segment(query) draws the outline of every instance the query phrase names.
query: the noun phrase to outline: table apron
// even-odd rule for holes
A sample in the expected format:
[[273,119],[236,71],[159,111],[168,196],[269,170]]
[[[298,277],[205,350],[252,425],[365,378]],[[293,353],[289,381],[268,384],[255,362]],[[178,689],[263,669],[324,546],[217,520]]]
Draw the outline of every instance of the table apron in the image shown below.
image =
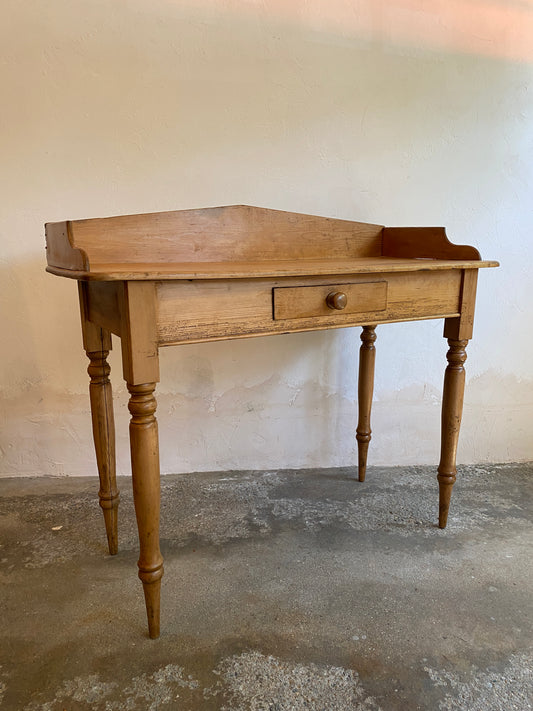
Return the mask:
[[[336,276],[331,278],[315,277],[273,279],[203,280],[160,282],[156,284],[157,302],[158,340],[160,345],[217,340],[221,339],[335,328],[361,325],[459,316],[463,278],[463,270],[457,269],[446,271],[434,271]],[[352,307],[349,313],[326,308],[319,315],[287,318],[276,317],[275,298],[281,288],[292,287],[290,296],[298,295],[298,287],[311,287],[324,287],[324,293],[340,285],[361,284],[375,285],[377,281],[384,287],[380,292],[379,303],[373,305],[362,298],[363,310]]]

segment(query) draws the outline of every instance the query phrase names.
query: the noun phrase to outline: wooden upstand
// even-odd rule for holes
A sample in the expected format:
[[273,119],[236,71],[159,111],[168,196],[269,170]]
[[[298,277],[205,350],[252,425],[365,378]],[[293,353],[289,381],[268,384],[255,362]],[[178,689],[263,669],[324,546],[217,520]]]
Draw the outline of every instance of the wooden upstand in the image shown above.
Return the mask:
[[244,206],[225,207],[50,223],[46,225],[48,272],[78,280],[84,348],[89,359],[90,393],[93,431],[100,482],[99,498],[104,515],[110,554],[117,553],[117,512],[120,495],[116,486],[113,403],[107,359],[113,333],[121,338],[123,373],[129,393],[131,459],[133,490],[140,546],[139,576],[143,584],[150,638],[159,636],[160,588],[164,565],[159,546],[160,481],[155,387],[159,379],[159,346],[354,326],[362,326],[359,368],[358,475],[364,481],[367,453],[371,436],[370,419],[374,374],[376,324],[444,317],[444,334],[449,343],[443,393],[441,455],[438,471],[439,493],[439,527],[446,525],[452,486],[456,478],[456,453],[463,401],[465,348],[472,334],[478,268],[498,266],[495,261],[482,261],[476,248],[450,244],[443,228],[395,228]]

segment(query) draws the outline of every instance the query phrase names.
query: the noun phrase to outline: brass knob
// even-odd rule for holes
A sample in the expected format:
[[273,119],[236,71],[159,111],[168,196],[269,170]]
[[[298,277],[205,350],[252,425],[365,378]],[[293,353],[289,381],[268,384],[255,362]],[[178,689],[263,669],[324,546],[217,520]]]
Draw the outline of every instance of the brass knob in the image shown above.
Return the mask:
[[326,302],[327,306],[332,309],[341,310],[345,308],[347,304],[347,297],[345,293],[341,292],[332,292],[327,295]]

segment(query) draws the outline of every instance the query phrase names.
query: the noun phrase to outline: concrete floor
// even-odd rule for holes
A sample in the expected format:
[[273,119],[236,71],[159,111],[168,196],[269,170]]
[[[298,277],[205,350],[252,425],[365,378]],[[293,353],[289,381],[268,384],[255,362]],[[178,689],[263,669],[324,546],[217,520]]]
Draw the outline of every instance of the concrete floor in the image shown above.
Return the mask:
[[532,509],[533,465],[463,467],[454,490],[447,531],[436,529],[437,499],[435,471],[429,468],[370,468],[365,484],[356,483],[349,469],[226,473],[166,476],[163,480],[161,537],[166,570],[162,594],[162,637],[154,642],[147,638],[141,585],[136,576],[136,533],[129,480],[121,481],[120,551],[117,557],[106,556],[102,518],[96,500],[97,479],[12,479],[0,481],[0,559],[2,640],[0,646],[0,708],[20,711],[197,709],[239,711],[331,710],[415,710],[522,711],[533,707],[532,648]]

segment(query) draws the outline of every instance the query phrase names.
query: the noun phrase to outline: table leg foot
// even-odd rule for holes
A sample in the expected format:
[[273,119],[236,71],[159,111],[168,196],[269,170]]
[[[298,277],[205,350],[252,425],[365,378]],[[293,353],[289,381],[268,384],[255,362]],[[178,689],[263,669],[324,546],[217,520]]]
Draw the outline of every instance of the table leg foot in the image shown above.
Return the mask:
[[[149,636],[152,639],[157,639],[160,635],[160,602],[161,580],[163,573],[162,563],[157,570],[149,572],[144,570],[139,569],[139,577],[143,584],[143,589],[147,616]],[[160,576],[153,580],[150,579],[158,575]]]
[[93,435],[100,482],[99,501],[103,512],[108,544],[109,553],[114,556],[118,551],[118,516],[119,492],[116,482],[115,457],[115,435],[112,390],[109,379],[110,367],[106,360],[110,350],[88,350],[87,355],[90,361],[88,368],[88,373],[90,377],[90,395]]
[[358,440],[358,479],[360,482],[364,482],[366,477],[366,473],[367,457],[369,445],[369,441],[363,442],[365,441]]
[[448,339],[449,349],[447,355],[448,365],[445,372],[442,405],[441,434],[441,454],[437,477],[439,484],[439,528],[446,528],[452,488],[456,480],[456,457],[458,440],[461,422],[464,396],[465,374],[464,363],[467,357],[466,352],[467,340],[460,340]]
[[118,552],[118,506],[119,500],[117,491],[117,498],[110,502],[111,506],[110,508],[105,508],[103,504],[108,504],[108,500],[103,500],[100,496],[100,506],[102,507],[108,545],[109,555],[116,555]]
[[456,475],[446,477],[446,476],[440,474],[438,475],[439,485],[439,528],[443,529],[446,527],[451,498],[452,488],[456,480]]
[[155,383],[132,385],[128,383],[128,388],[131,397],[128,406],[131,414],[130,431],[130,440],[134,502],[138,528],[140,551],[138,565],[140,578],[143,584],[150,637],[155,638],[159,637],[160,621],[160,597],[161,579],[163,575],[163,560],[159,546],[160,481],[158,437],[157,422],[155,417],[156,403],[154,395]]
[[359,418],[356,433],[356,437],[358,445],[358,477],[360,482],[365,481],[368,449],[371,438],[370,421],[374,381],[375,356],[376,350],[374,344],[376,340],[375,326],[364,326],[360,337],[362,342],[360,349],[359,365],[358,398]]

